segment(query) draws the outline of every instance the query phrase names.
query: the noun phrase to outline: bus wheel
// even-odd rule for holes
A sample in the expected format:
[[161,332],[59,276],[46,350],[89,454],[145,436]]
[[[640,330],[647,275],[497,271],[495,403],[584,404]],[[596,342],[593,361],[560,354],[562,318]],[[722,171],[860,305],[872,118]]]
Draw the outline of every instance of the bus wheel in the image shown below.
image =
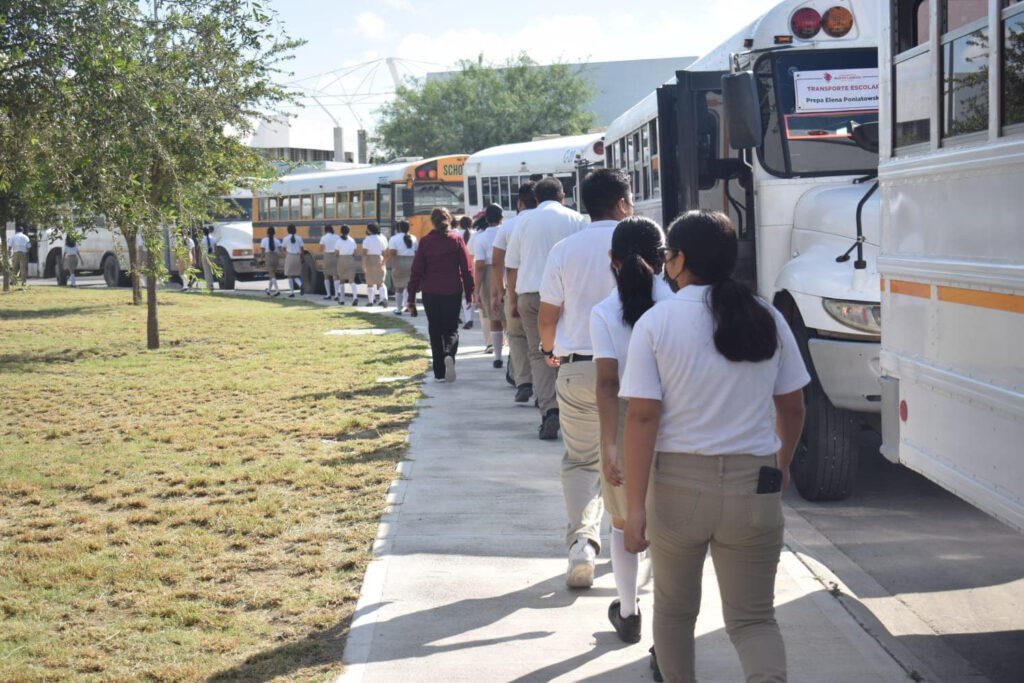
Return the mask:
[[45,265],[43,275],[44,278],[55,277],[59,286],[66,286],[68,279],[67,275],[63,268],[63,260],[61,250],[55,249],[48,254]]
[[108,287],[119,287],[126,286],[127,275],[121,271],[116,257],[112,255],[106,255],[101,264],[101,268],[105,282]]
[[815,333],[806,328],[796,306],[790,300],[790,310],[781,309],[786,313],[807,368],[811,376],[811,382],[804,390],[806,413],[805,425],[790,468],[792,478],[801,497],[809,501],[834,501],[846,499],[852,491],[859,461],[857,442],[860,429],[859,421],[855,413],[835,407],[824,392],[810,357],[808,343]]
[[225,249],[219,247],[217,252],[218,264],[221,270],[221,274],[218,281],[221,290],[231,290],[235,289],[236,275],[232,262]]
[[313,257],[309,254],[304,254],[302,258],[302,294],[324,294],[325,288],[323,274],[317,270]]

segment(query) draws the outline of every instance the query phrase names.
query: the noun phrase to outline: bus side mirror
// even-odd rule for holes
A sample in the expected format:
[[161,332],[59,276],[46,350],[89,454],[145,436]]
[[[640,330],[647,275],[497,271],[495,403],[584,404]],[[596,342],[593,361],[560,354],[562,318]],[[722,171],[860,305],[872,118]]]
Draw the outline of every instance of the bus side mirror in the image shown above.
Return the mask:
[[722,91],[726,124],[730,146],[736,150],[759,147],[763,142],[763,132],[760,105],[755,78],[752,72],[744,71],[739,73],[724,75],[722,79]]

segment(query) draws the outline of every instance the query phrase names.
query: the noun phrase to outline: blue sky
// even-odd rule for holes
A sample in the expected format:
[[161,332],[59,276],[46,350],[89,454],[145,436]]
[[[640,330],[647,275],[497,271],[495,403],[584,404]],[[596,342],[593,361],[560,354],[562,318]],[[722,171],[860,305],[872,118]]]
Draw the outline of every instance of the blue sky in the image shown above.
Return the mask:
[[[308,95],[316,94],[324,107],[349,131],[361,126],[373,130],[374,111],[390,97],[394,81],[383,58],[394,57],[399,77],[420,77],[429,71],[445,70],[461,59],[473,59],[482,52],[486,61],[500,62],[523,51],[541,63],[559,60],[574,62],[654,58],[703,54],[775,4],[779,0],[653,0],[634,4],[604,0],[558,5],[538,0],[468,2],[399,0],[378,0],[374,3],[318,0],[265,0],[264,5],[274,10],[288,35],[308,41],[286,66],[295,75],[282,77]],[[305,117],[327,119],[327,114],[307,97],[308,110],[295,112]]]

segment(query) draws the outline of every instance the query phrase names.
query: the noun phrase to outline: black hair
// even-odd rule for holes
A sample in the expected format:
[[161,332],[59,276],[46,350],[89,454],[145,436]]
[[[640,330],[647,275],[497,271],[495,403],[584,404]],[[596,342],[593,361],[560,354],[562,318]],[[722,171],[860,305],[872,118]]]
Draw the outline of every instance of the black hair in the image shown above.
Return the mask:
[[611,258],[620,264],[615,274],[617,289],[622,305],[622,319],[628,326],[633,327],[638,319],[654,305],[653,294],[654,277],[661,272],[663,263],[661,249],[664,245],[664,234],[660,226],[653,220],[644,216],[631,216],[619,222],[613,232],[611,244]]
[[462,230],[462,236],[464,241],[467,243],[470,237],[470,233],[472,226],[472,219],[468,216],[463,215],[458,221],[459,228]]
[[564,188],[560,180],[554,177],[546,177],[536,183],[533,189],[535,198],[538,205],[546,201],[559,201],[564,198]]
[[485,206],[485,218],[488,226],[495,226],[501,223],[503,216],[503,210],[501,206],[493,203]]
[[518,200],[522,203],[525,208],[529,209],[536,208],[537,204],[537,200],[535,194],[535,190],[536,182],[531,180],[526,182],[519,186],[518,191]]
[[367,223],[367,233],[376,235],[380,233],[380,229],[378,224],[374,222]]
[[329,225],[327,225],[323,228],[325,233],[334,234],[334,230],[333,226]]
[[340,236],[342,240],[348,240],[349,238],[348,236],[350,232],[350,228],[347,224],[343,224],[340,228]]
[[630,188],[629,180],[626,175],[617,169],[607,168],[600,168],[589,173],[582,182],[581,193],[583,204],[594,220],[608,219],[617,204],[621,199],[629,200]]
[[23,232],[23,227],[21,226],[16,224],[15,227],[15,233],[19,233]]
[[669,230],[667,243],[669,248],[681,252],[685,257],[685,266],[695,277],[699,284],[710,285],[710,308],[714,323],[714,341],[716,349],[730,361],[760,362],[772,358],[778,347],[778,333],[774,317],[765,303],[757,299],[748,288],[731,277],[737,258],[738,242],[736,233],[728,217],[719,211],[692,210],[683,214],[674,221]]
[[269,251],[276,251],[274,240],[275,232],[274,227],[268,227],[267,231],[267,235],[269,247]]
[[295,245],[296,237],[296,228],[294,224],[289,224],[287,227],[287,231],[291,237],[291,243]]
[[77,243],[73,235],[68,235],[65,240],[65,245],[71,247],[77,246]]
[[208,235],[212,233],[213,231],[213,227],[208,225],[204,226],[202,230],[204,235]]
[[399,220],[396,225],[398,231],[404,234],[403,239],[407,248],[412,248],[413,244],[412,236],[409,235],[410,224],[404,220]]

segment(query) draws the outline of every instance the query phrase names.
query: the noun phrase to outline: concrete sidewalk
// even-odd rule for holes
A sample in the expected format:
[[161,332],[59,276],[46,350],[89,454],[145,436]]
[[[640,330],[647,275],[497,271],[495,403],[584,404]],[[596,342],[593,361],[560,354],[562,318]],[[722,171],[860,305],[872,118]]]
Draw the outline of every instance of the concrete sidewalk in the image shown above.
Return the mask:
[[[601,552],[594,588],[581,592],[565,587],[566,551],[563,542],[565,513],[559,481],[562,443],[537,440],[539,416],[535,407],[513,404],[513,391],[482,350],[480,330],[463,331],[457,383],[427,383],[420,413],[411,426],[409,456],[390,492],[391,510],[381,522],[374,559],[367,571],[344,654],[346,672],[338,681],[633,681],[652,680],[647,651],[651,644],[652,586],[648,580],[640,596],[645,630],[641,644],[627,645],[618,640],[605,615],[615,591],[606,549]],[[908,675],[874,639],[867,635],[792,551],[783,551],[776,587],[777,616],[787,644],[790,681],[836,682],[901,681]],[[701,614],[697,627],[697,672],[701,681],[740,681],[743,677],[735,652],[724,630],[712,563],[707,561]],[[410,320],[424,329],[424,316]]]

